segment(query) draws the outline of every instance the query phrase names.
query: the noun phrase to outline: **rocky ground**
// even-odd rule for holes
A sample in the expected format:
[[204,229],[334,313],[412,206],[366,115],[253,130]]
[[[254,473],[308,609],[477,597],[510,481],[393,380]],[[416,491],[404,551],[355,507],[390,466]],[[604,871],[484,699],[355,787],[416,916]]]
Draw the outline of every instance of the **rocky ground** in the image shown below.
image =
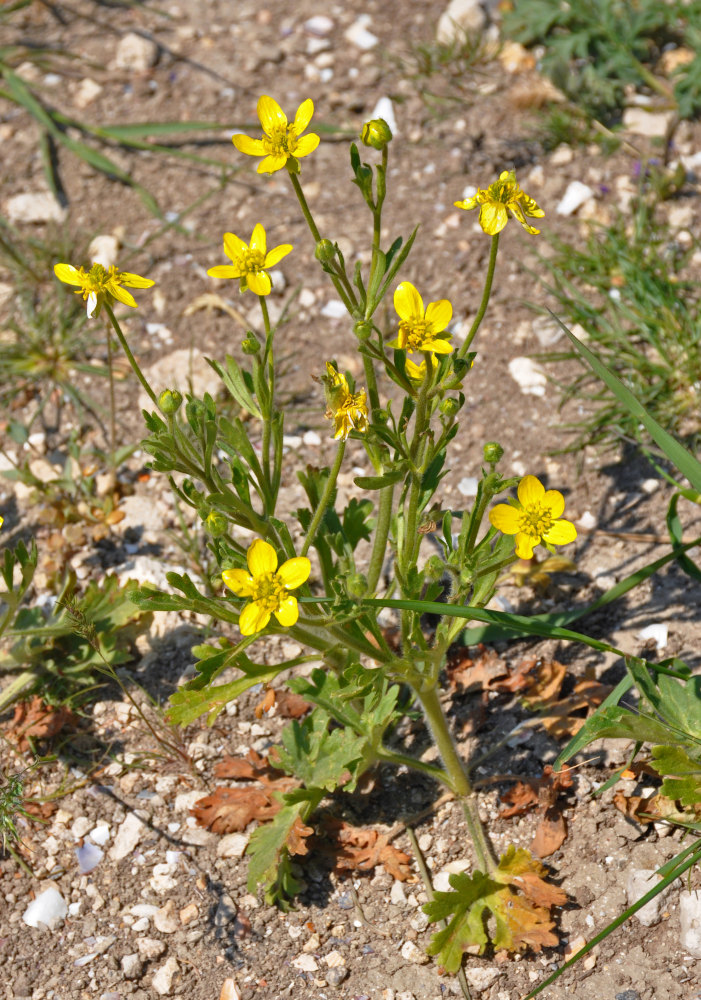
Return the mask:
[[[312,96],[316,121],[337,130],[303,164],[303,187],[322,233],[338,240],[348,260],[368,261],[369,230],[358,193],[349,183],[346,142],[373,113],[395,116],[384,240],[422,225],[405,273],[430,301],[448,295],[455,305],[455,339],[469,326],[479,300],[489,244],[472,217],[452,207],[470,185],[486,186],[502,169],[515,167],[522,186],[544,207],[543,236],[535,239],[511,223],[504,236],[492,305],[479,337],[465,420],[444,485],[446,503],[459,507],[471,494],[485,439],[500,440],[509,472],[537,474],[566,493],[569,516],[579,524],[576,567],[544,600],[507,586],[497,605],[527,612],[584,603],[663,553],[668,487],[644,461],[596,454],[552,455],[563,443],[556,389],[527,356],[558,345],[558,330],[523,304],[550,301],[532,276],[552,234],[576,242],[588,217],[606,221],[635,191],[636,150],[648,150],[666,123],[629,115],[629,145],[608,157],[597,147],[545,151],[536,134],[534,109],[550,92],[523,51],[485,57],[460,73],[420,74],[416,46],[433,44],[443,4],[410,0],[340,4],[191,0],[164,6],[115,7],[79,0],[71,7],[30,6],[19,21],[22,37],[75,54],[50,71],[19,67],[48,103],[97,124],[178,119],[221,122],[198,145],[222,168],[113,150],[122,168],[153,193],[179,231],[149,215],[137,193],[63,157],[64,200],[46,191],[36,126],[25,111],[0,100],[4,163],[0,199],[6,216],[24,233],[48,239],[61,229],[80,246],[99,236],[119,245],[121,265],[157,281],[124,323],[131,344],[155,384],[217,390],[204,358],[236,350],[247,325],[258,322],[249,300],[205,275],[222,261],[221,233],[232,230],[247,240],[256,222],[264,222],[271,245],[290,241],[295,251],[281,263],[270,305],[275,318],[294,292],[289,319],[279,335],[286,354],[281,390],[289,401],[286,445],[290,463],[281,506],[290,511],[300,500],[295,468],[324,461],[331,448],[320,387],[310,379],[327,356],[354,371],[351,336],[313,255],[314,248],[283,175],[260,176],[230,144],[230,133],[253,125],[258,95],[269,92],[289,111]],[[31,774],[27,786],[55,803],[42,822],[23,827],[25,867],[6,854],[1,872],[0,968],[7,998],[121,1000],[176,995],[193,1000],[299,997],[431,1000],[460,993],[460,984],[427,959],[426,895],[418,874],[400,883],[380,867],[344,878],[317,857],[303,867],[306,890],[289,914],[268,907],[246,889],[248,831],[221,836],[199,825],[191,810],[217,783],[213,769],[225,755],[263,752],[277,740],[282,720],[254,714],[259,693],[244,697],[209,728],[198,722],[178,736],[163,725],[161,707],[190,668],[203,623],[162,614],[136,642],[129,672],[148,723],[118,689],[105,688],[49,763]],[[625,757],[625,746],[606,745],[581,764],[563,805],[569,836],[547,862],[571,901],[559,916],[560,947],[513,959],[468,956],[465,971],[474,998],[512,1000],[523,996],[563,959],[643,893],[639,872],[653,870],[679,850],[679,834],[663,827],[642,827],[591,793]],[[701,948],[693,928],[701,913],[691,882],[674,888],[653,912],[627,923],[542,995],[552,1000],[676,1000],[701,995]],[[164,584],[167,569],[194,568],[174,536],[182,530],[165,481],[144,471],[145,454],[136,452],[123,469],[122,514],[94,545],[74,544],[42,558],[35,587],[43,600],[63,558],[83,581],[107,574]],[[410,822],[437,887],[472,862],[464,822],[451,802],[437,802],[437,789],[406,774],[381,773],[364,796],[338,805],[355,824],[395,833],[394,845],[412,854],[402,823]],[[586,628],[633,653],[677,655],[698,669],[700,588],[673,566],[588,623]],[[539,816],[503,817],[495,775],[538,776],[563,745],[541,728],[525,728],[484,769],[483,812],[497,847],[530,846]],[[465,754],[480,753],[529,717],[516,698],[503,691],[447,691]],[[44,552],[53,532],[42,493],[6,481],[0,488],[4,545],[33,534]],[[571,688],[590,668],[604,684],[620,677],[620,664],[609,658],[544,642],[496,647],[511,671],[530,655],[565,662]],[[701,128],[683,125],[674,149],[691,174],[684,199],[668,202],[670,232],[683,243],[699,228],[701,205],[692,172],[701,163]],[[32,469],[45,481],[65,462],[65,437],[41,431],[31,440]],[[142,434],[137,388],[128,378],[119,385],[119,427],[125,442]],[[339,484],[347,492],[366,458],[354,443]],[[14,770],[30,761],[3,740],[3,767]],[[487,21],[479,26],[487,53],[496,35]],[[270,639],[270,662],[292,652]],[[103,394],[105,384],[93,376],[86,390]]]

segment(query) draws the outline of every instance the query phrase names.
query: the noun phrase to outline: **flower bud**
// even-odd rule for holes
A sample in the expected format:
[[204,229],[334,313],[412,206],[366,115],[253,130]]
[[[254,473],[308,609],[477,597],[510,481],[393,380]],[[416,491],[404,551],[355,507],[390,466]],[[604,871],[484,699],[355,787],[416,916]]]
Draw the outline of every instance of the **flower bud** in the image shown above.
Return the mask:
[[364,145],[368,146],[381,151],[393,138],[392,132],[389,126],[385,120],[381,118],[376,118],[365,123],[362,128],[360,137]]
[[248,331],[246,338],[242,341],[241,346],[242,352],[246,355],[254,355],[258,353],[261,346],[258,340],[255,336],[252,331]]
[[430,582],[436,582],[442,579],[445,569],[443,561],[438,555],[434,554],[428,558],[424,566],[424,574],[426,579]]
[[487,462],[493,465],[497,464],[503,456],[504,450],[500,444],[496,442],[489,442],[484,445],[483,452],[485,462]]
[[349,596],[355,598],[362,598],[367,594],[368,588],[367,579],[363,573],[355,573],[347,575],[345,583],[346,589]]
[[327,239],[322,239],[316,244],[315,251],[315,258],[322,263],[329,263],[335,258],[335,248],[332,242]]
[[220,511],[211,511],[204,520],[204,526],[207,533],[214,537],[219,537],[225,534],[228,528],[228,522],[226,517]]
[[372,324],[367,321],[358,321],[354,327],[354,332],[360,341],[367,341],[372,334]]
[[158,404],[161,411],[166,415],[174,415],[179,409],[183,401],[182,393],[175,389],[166,389],[161,392],[158,399]]
[[453,417],[459,412],[460,406],[459,401],[452,397],[447,397],[440,403],[440,413],[447,417]]

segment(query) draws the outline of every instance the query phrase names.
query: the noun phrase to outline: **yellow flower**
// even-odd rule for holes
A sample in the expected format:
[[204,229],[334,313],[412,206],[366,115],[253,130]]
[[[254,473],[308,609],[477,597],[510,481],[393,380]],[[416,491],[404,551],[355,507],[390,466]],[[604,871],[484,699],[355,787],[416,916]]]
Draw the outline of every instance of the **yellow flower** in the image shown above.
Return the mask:
[[4,519],[1,515],[0,518],[0,526],[1,528],[4,522]]
[[75,294],[81,294],[87,302],[87,315],[92,318],[98,316],[103,302],[113,299],[132,307],[137,307],[137,303],[131,294],[123,286],[145,288],[153,286],[155,282],[132,273],[119,271],[114,265],[107,268],[96,261],[87,273],[83,267],[77,268],[69,264],[61,263],[54,265],[54,271],[59,280],[67,284],[79,286]]
[[320,142],[319,136],[313,133],[304,136],[300,135],[308,126],[313,114],[314,106],[311,99],[306,100],[298,107],[293,123],[289,124],[286,116],[275,100],[268,96],[264,95],[258,99],[257,112],[264,134],[260,139],[255,139],[243,134],[235,134],[231,139],[238,150],[248,155],[265,157],[257,168],[257,173],[272,173],[286,166],[287,162],[307,155],[314,151]]
[[405,363],[405,370],[406,374],[411,381],[419,382],[423,382],[426,375],[426,364],[425,360],[420,362],[417,366],[410,358],[406,358]]
[[520,559],[532,559],[534,546],[542,542],[547,546],[568,544],[576,539],[577,533],[575,526],[568,520],[561,518],[565,505],[564,496],[557,490],[546,490],[536,476],[528,475],[521,480],[517,490],[518,502],[513,501],[513,506],[508,504],[499,504],[490,511],[489,520],[494,527],[508,535],[515,534],[516,554]]
[[311,570],[310,560],[305,557],[297,557],[287,560],[278,569],[278,558],[273,546],[261,539],[256,539],[249,547],[247,553],[248,572],[244,569],[225,570],[222,574],[223,583],[236,595],[250,599],[241,612],[239,618],[239,630],[243,636],[252,635],[264,629],[273,614],[281,625],[288,627],[295,624],[299,616],[297,600],[288,590],[299,588],[308,578]]
[[540,218],[544,216],[544,212],[531,197],[524,193],[517,183],[514,171],[502,171],[498,180],[485,189],[479,189],[473,197],[453,203],[455,206],[469,211],[480,205],[479,223],[486,234],[493,236],[497,234],[508,224],[508,211],[515,217],[529,234],[537,234],[541,231],[527,223],[526,216]]
[[209,269],[206,274],[218,278],[240,278],[240,291],[250,290],[260,296],[269,295],[272,286],[270,278],[264,269],[275,265],[293,249],[289,244],[280,245],[266,253],[266,234],[262,225],[258,224],[254,227],[249,246],[233,233],[225,233],[223,238],[224,252],[232,260],[232,265],[219,265]]
[[394,306],[400,317],[398,337],[387,346],[405,349],[410,352],[425,351],[441,354],[451,353],[454,347],[449,342],[450,333],[446,334],[441,339],[438,335],[444,332],[452,317],[452,307],[448,299],[430,303],[425,310],[423,300],[414,286],[408,282],[402,282],[394,292]]
[[351,430],[355,430],[361,433],[366,433],[368,426],[368,411],[366,393],[364,389],[356,393],[351,392],[345,375],[339,372],[331,363],[326,362],[326,375],[320,377],[324,385],[327,403],[326,418],[334,420],[334,439],[346,440]]

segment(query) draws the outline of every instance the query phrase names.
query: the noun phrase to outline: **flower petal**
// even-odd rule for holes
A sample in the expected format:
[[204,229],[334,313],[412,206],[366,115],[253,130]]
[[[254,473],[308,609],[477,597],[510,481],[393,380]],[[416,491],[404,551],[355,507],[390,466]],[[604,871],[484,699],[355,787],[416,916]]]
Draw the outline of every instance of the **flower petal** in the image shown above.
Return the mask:
[[119,272],[118,277],[118,281],[122,284],[130,287],[145,288],[152,287],[155,283],[154,281],[129,272]]
[[286,165],[288,157],[287,154],[281,153],[283,154],[272,154],[265,157],[263,161],[258,165],[257,170],[258,174],[267,173],[271,174],[282,168]]
[[248,252],[248,245],[239,237],[232,233],[225,233],[223,237],[223,245],[225,253],[232,261],[236,259],[242,254]]
[[246,274],[245,278],[248,289],[260,296],[264,296],[270,293],[272,285],[270,277],[264,270],[260,272],[250,272]]
[[505,205],[489,201],[483,204],[480,210],[479,222],[484,232],[492,236],[498,234],[506,225],[508,221],[508,213]]
[[79,270],[71,265],[63,263],[58,263],[54,265],[54,274],[63,282],[72,285],[83,286],[84,280]]
[[236,149],[244,154],[256,156],[265,156],[265,149],[262,139],[255,139],[243,134],[236,134],[232,136],[232,141]]
[[522,506],[525,507],[542,502],[545,492],[543,485],[535,476],[527,475],[520,481],[517,491],[518,498]]
[[437,354],[446,354],[450,353],[454,350],[454,346],[449,341],[441,339],[437,339],[426,343],[424,349]]
[[118,301],[126,305],[133,307],[137,307],[137,303],[133,296],[125,289],[120,286],[116,281],[110,281],[105,286],[107,291]]
[[253,586],[253,578],[247,571],[241,568],[236,568],[223,571],[222,578],[225,585],[235,594],[240,597],[247,597],[251,595]]
[[264,607],[255,602],[251,602],[244,607],[240,614],[239,619],[239,630],[242,635],[246,636],[255,634],[265,628],[271,618],[271,613]]
[[282,244],[274,248],[266,254],[264,265],[267,268],[273,267],[276,264],[284,257],[291,252],[293,248],[292,245],[286,244]]
[[517,534],[520,525],[519,512],[514,508],[506,504],[498,504],[489,513],[489,519],[491,524],[498,530],[505,534]]
[[565,519],[559,519],[553,523],[551,527],[542,537],[546,542],[557,545],[563,545],[568,544],[577,538],[577,531],[574,524]]
[[287,589],[295,589],[302,585],[309,577],[311,570],[311,564],[309,558],[301,556],[292,558],[283,563],[278,570],[277,574],[284,584]]
[[396,289],[394,295],[394,306],[396,311],[402,320],[409,322],[416,319],[423,320],[424,316],[424,310],[423,301],[416,288],[409,281],[403,281]]
[[476,196],[460,201],[454,202],[454,206],[460,208],[464,210],[471,210],[477,207],[478,201]]
[[565,508],[565,501],[562,493],[556,490],[547,490],[544,495],[541,501],[544,506],[547,507],[554,519],[561,517]]
[[515,549],[516,555],[521,559],[531,559],[533,556],[533,550],[537,540],[528,534],[519,532],[516,536],[515,540],[516,544]]
[[309,133],[298,140],[294,149],[294,155],[297,157],[303,157],[310,154],[312,152],[319,146],[320,138],[316,133]]
[[260,251],[265,258],[267,243],[266,235],[264,227],[259,223],[257,223],[253,230],[249,246],[252,251],[255,250]]
[[258,116],[264,131],[269,135],[277,128],[286,129],[288,124],[286,116],[276,101],[267,95],[262,95],[257,102],[257,110]]
[[296,598],[292,595],[287,595],[280,603],[277,610],[274,611],[274,615],[280,624],[286,627],[290,627],[297,622],[299,615],[298,604]]
[[426,322],[431,325],[433,334],[442,332],[448,325],[452,317],[453,310],[450,301],[443,299],[429,304],[426,310]]
[[249,547],[247,553],[247,562],[250,573],[254,579],[260,576],[275,572],[278,564],[278,558],[275,549],[267,542],[262,539],[255,539]]
[[229,279],[242,277],[241,276],[240,268],[232,265],[218,265],[207,270],[207,274],[212,277]]
[[297,135],[300,135],[308,126],[313,115],[314,109],[313,101],[307,98],[298,108],[295,115],[293,126]]
[[90,318],[96,317],[99,313],[99,300],[97,295],[95,292],[91,292],[88,296],[87,301],[87,316]]

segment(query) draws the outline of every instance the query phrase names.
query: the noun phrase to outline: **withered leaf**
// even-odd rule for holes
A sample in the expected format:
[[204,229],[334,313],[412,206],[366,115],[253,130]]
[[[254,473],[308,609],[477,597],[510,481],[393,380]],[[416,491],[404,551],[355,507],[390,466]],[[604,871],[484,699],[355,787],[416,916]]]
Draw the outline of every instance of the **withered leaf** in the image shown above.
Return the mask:
[[77,716],[69,709],[64,706],[50,706],[44,703],[40,696],[36,695],[28,702],[21,702],[15,706],[14,715],[6,731],[9,738],[16,743],[20,752],[25,752],[31,748],[30,740],[50,739],[59,733],[65,727],[74,727],[77,723]]
[[387,836],[369,828],[355,827],[341,820],[327,818],[322,826],[326,835],[325,848],[327,853],[331,852],[334,856],[336,869],[340,871],[348,870],[369,871],[381,864],[385,867],[386,871],[399,881],[407,881],[411,875],[411,857],[389,844]]
[[291,856],[303,856],[309,854],[309,847],[307,840],[314,832],[313,828],[305,825],[299,816],[297,816],[286,840],[286,844],[288,851]]
[[537,827],[531,846],[532,853],[537,857],[546,857],[558,850],[566,838],[567,834],[567,824],[562,812],[555,807],[551,807],[545,811]]
[[219,785],[210,795],[198,800],[190,811],[200,825],[215,833],[224,834],[243,831],[253,820],[270,820],[281,808],[280,804],[272,795],[270,789],[244,788],[230,788]]
[[259,754],[250,748],[245,758],[236,758],[227,756],[214,767],[214,775],[219,778],[230,778],[236,780],[256,780],[268,786],[273,783],[277,785],[281,782],[287,782],[280,770],[274,768],[268,759]]
[[455,647],[450,650],[447,658],[446,669],[448,680],[452,690],[459,690],[463,692],[482,689],[487,690],[498,686],[498,681],[508,675],[507,663],[492,650],[479,643],[478,647],[479,655],[475,660],[469,656],[466,647]]
[[298,719],[304,716],[312,707],[311,703],[298,694],[286,689],[275,691],[275,700],[276,714],[282,718]]
[[521,815],[536,807],[542,816],[535,833],[531,848],[532,853],[538,857],[545,857],[557,850],[565,840],[567,833],[567,825],[558,803],[561,792],[570,788],[572,784],[571,769],[565,765],[561,771],[555,773],[550,765],[546,765],[540,778],[525,778],[502,795],[502,800],[512,803],[510,807],[501,811],[501,816],[505,818],[516,815]]

